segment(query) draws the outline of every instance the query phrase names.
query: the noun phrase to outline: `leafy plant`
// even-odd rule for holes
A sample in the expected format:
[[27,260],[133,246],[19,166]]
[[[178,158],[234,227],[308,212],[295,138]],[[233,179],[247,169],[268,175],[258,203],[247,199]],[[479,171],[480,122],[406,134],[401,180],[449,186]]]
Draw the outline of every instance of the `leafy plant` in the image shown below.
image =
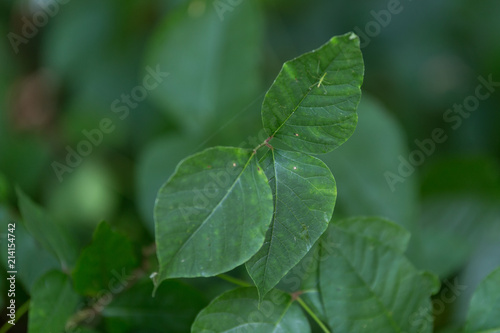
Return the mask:
[[[228,148],[220,147],[208,149],[181,162],[174,174],[159,191],[155,209],[156,233],[160,271],[156,278],[157,284],[166,278],[212,276],[225,272],[247,262],[248,271],[257,284],[261,297],[271,290],[288,271],[300,261],[325,230],[331,218],[336,197],[335,182],[331,173],[323,162],[307,154],[331,151],[347,140],[354,130],[357,117],[356,112],[363,75],[363,66],[358,39],[353,33],[332,39],[320,48],[284,64],[283,68],[265,97],[262,109],[263,124],[269,136],[264,142],[253,149]],[[270,146],[274,139],[287,144],[299,152],[283,150]],[[270,148],[258,162],[257,157],[260,148]]]
[[[409,236],[404,230],[389,222],[374,218],[353,218],[330,224],[336,199],[336,183],[328,167],[320,160],[310,155],[332,151],[346,141],[354,131],[357,120],[356,109],[360,99],[360,88],[363,76],[363,64],[358,37],[351,33],[334,38],[318,49],[285,63],[279,75],[265,96],[262,108],[262,119],[268,138],[252,150],[220,147],[211,148],[182,160],[173,175],[159,191],[155,209],[156,238],[160,272],[154,278],[157,287],[166,278],[187,277],[207,277],[219,275],[244,264],[256,287],[230,291],[217,298],[197,316],[192,328],[193,332],[221,332],[242,328],[258,332],[304,332],[310,330],[306,317],[298,313],[296,299],[324,330],[329,331],[319,317],[325,318],[334,331],[358,331],[369,326],[376,331],[392,331],[425,332],[431,330],[432,322],[421,321],[422,325],[411,325],[407,318],[418,316],[421,309],[430,310],[430,294],[437,292],[436,282],[426,274],[419,273],[404,256]],[[274,288],[307,254],[324,233],[319,246],[320,259],[312,258],[316,270],[315,285],[312,289],[298,289],[287,295]],[[300,298],[302,293],[316,293],[319,299],[316,313]],[[272,147],[275,140],[287,145],[293,151]],[[266,150],[257,161],[261,147]]]
[[[353,32],[331,39],[321,47],[285,63],[264,98],[261,112],[263,128],[267,138],[253,148],[213,147],[187,157],[179,163],[174,173],[159,190],[154,210],[155,244],[139,249],[134,241],[104,221],[96,227],[91,241],[83,250],[74,236],[18,188],[17,197],[23,223],[16,226],[18,257],[23,259],[17,277],[32,299],[17,309],[19,317],[29,306],[29,333],[54,332],[199,332],[389,332],[424,333],[433,331],[433,305],[441,286],[435,275],[416,268],[407,256],[410,231],[384,218],[359,216],[332,219],[337,197],[337,183],[328,166],[315,155],[329,153],[347,141],[355,131],[364,71],[359,39]],[[500,274],[498,268],[480,284],[472,299],[466,322],[457,332],[500,332],[498,319]],[[177,110],[192,107],[193,101],[182,99],[182,87],[169,82],[170,96],[155,92],[157,100],[174,107],[188,133],[194,133],[196,127]],[[197,110],[210,123],[214,122],[216,108],[239,107],[242,100],[238,90],[226,81],[221,84],[230,91],[228,99],[219,92],[209,110]],[[237,288],[219,287],[200,293],[214,277]],[[340,156],[363,164],[366,157],[346,155],[323,156],[328,161]],[[164,140],[169,144],[191,149],[195,146],[181,140]],[[373,124],[379,122],[389,131],[394,128],[379,120],[376,112],[370,115]],[[367,201],[362,189],[351,189],[352,196]],[[227,30],[239,22],[235,16],[223,23]],[[251,22],[259,14],[247,10],[244,22]],[[175,41],[180,33],[169,29],[168,41]],[[234,46],[227,42],[220,52],[229,54]],[[378,153],[364,147],[363,153],[376,159]],[[353,201],[344,208],[350,216],[357,203]],[[348,164],[340,164],[339,171],[344,175],[350,171]],[[253,75],[244,88],[254,89]],[[389,195],[369,202],[386,203]],[[394,216],[407,216],[406,209],[400,209]],[[1,263],[8,268],[8,258],[4,255]],[[211,55],[211,66],[220,61]],[[193,89],[207,95],[200,85]],[[192,25],[184,24],[179,28],[190,30]],[[398,152],[401,148],[396,144],[390,148]],[[2,218],[9,214],[0,209]]]

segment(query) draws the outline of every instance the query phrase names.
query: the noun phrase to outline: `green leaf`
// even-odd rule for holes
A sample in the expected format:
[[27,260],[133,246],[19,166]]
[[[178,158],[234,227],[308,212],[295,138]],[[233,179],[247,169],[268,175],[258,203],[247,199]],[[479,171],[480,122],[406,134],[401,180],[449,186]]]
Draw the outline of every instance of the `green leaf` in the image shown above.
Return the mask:
[[23,219],[24,225],[29,232],[44,248],[55,256],[61,264],[63,270],[70,268],[75,262],[78,250],[76,246],[77,242],[58,225],[44,212],[42,208],[37,205],[18,188],[17,193],[19,202],[18,203]]
[[246,264],[247,270],[257,286],[261,297],[271,290],[307,253],[327,228],[333,213],[336,197],[336,187],[334,178],[327,166],[319,159],[302,153],[273,149],[264,156],[261,162],[273,192],[275,212],[263,246]]
[[421,209],[422,213],[418,222],[419,228],[412,236],[412,244],[407,255],[418,268],[432,271],[443,279],[451,276],[463,267],[472,257],[478,251],[478,247],[490,244],[497,244],[500,236],[500,205],[498,201],[492,201],[466,193],[450,195],[435,196],[425,199],[421,202]]
[[500,333],[500,327],[500,266],[490,274],[480,283],[472,297],[466,323],[465,333]]
[[361,95],[360,87],[363,81],[364,67],[359,44],[359,39],[354,33],[349,33],[342,36],[335,37],[318,49],[305,54],[284,64],[278,76],[266,95],[262,107],[262,117],[264,127],[269,135],[274,137],[296,150],[309,153],[325,153],[333,150],[347,140],[354,132],[357,121],[356,111]]
[[432,312],[430,298],[431,294],[437,292],[439,284],[434,276],[417,271],[403,254],[409,235],[404,229],[386,220],[375,218],[352,218],[331,224],[321,243],[322,260],[320,264],[320,290],[330,327],[337,333],[348,332],[361,332],[368,329],[372,332],[420,332],[431,332],[433,326],[429,316]]
[[150,280],[146,279],[116,297],[103,311],[103,313],[109,333],[133,332],[164,333],[162,332],[177,333],[183,333],[188,332],[197,314],[207,303],[200,293],[193,288],[185,284],[175,280],[167,281],[160,286],[156,292],[155,298],[151,297],[151,293],[153,286]]
[[258,295],[257,288],[240,288],[225,293],[214,300],[204,309],[200,312],[192,326],[192,333],[242,332],[271,333],[305,333],[310,332],[310,327],[307,319],[297,304],[293,303],[290,295],[277,290],[272,290],[260,304]]
[[160,269],[158,283],[166,278],[212,276],[228,271],[248,261],[262,246],[273,212],[272,194],[265,175],[258,163],[253,151],[239,148],[215,147],[189,157],[180,163],[175,173],[159,191],[155,208],[155,217],[157,248]]
[[397,173],[397,167],[400,163],[398,156],[408,156],[409,152],[406,143],[403,129],[385,108],[375,100],[363,93],[357,112],[360,116],[355,132],[344,145],[332,152],[321,156],[322,160],[326,163],[335,175],[338,189],[338,199],[336,207],[336,213],[346,217],[364,215],[385,217],[397,223],[410,230],[415,223],[417,200],[417,194],[416,177],[405,178],[404,183],[395,182],[393,191],[387,180],[388,172]]
[[76,310],[79,302],[79,297],[73,290],[69,277],[61,272],[57,271],[51,271],[39,279],[34,286],[31,295],[31,300],[29,314],[28,333],[44,333],[51,332],[55,333],[64,332],[66,323]]
[[180,7],[169,15],[158,29],[149,45],[145,65],[154,67],[158,64],[162,70],[171,74],[158,87],[150,91],[151,95],[159,108],[175,118],[190,135],[206,135],[208,130],[219,127],[222,120],[232,117],[237,112],[244,110],[260,93],[260,49],[262,37],[262,17],[257,4],[253,1],[240,2],[237,6],[230,6],[231,11],[219,13],[214,2],[196,1]]
[[[408,255],[412,262],[419,268],[429,270],[439,275],[443,280],[464,269],[467,263],[475,262],[474,257],[478,255],[485,261],[485,255],[481,254],[478,249],[483,248],[485,252],[492,254],[485,246],[497,244],[500,237],[500,202],[498,198],[500,176],[500,169],[495,160],[484,156],[452,157],[440,159],[426,168],[421,186],[424,198],[420,204],[422,213],[418,222],[419,229],[412,233],[412,243],[409,249]],[[473,275],[477,277],[476,283],[485,276],[487,272],[480,274],[478,269],[472,268]],[[460,311],[464,312],[467,305],[462,298],[458,301],[465,304]]]
[[296,293],[300,294],[300,298],[308,305],[319,319],[323,322],[327,322],[324,308],[319,291],[319,264],[322,259],[320,255],[320,241],[317,241],[306,255],[279,283],[276,288],[291,293]]
[[[1,230],[8,231],[8,224],[15,223],[14,237],[15,235],[15,251],[16,259],[17,281],[21,282],[25,289],[30,292],[35,282],[43,275],[49,271],[60,268],[59,262],[48,252],[40,246],[28,232],[22,223],[16,223],[12,216],[4,206],[0,204],[0,224]],[[1,256],[2,263],[4,268],[8,268],[8,251],[2,251]],[[3,240],[7,241],[7,235]]]
[[154,219],[153,215],[155,200],[159,189],[168,179],[168,178],[175,170],[176,165],[191,152],[196,150],[196,146],[200,143],[187,136],[175,136],[171,135],[154,141],[145,148],[138,159],[138,164],[136,170],[136,195],[139,212],[148,230],[154,236]]
[[360,217],[356,218],[352,218],[340,221],[334,225],[337,227],[342,228],[345,233],[350,233],[365,239],[372,240],[400,253],[404,253],[408,245],[410,238],[410,233],[398,225],[381,218],[373,217]]
[[118,281],[118,276],[130,275],[132,271],[138,264],[138,260],[131,241],[125,236],[111,230],[110,226],[107,223],[103,222],[98,225],[94,234],[92,243],[82,251],[73,271],[74,286],[76,291],[85,296],[96,296],[104,290],[109,290],[115,285],[120,285],[124,281]]

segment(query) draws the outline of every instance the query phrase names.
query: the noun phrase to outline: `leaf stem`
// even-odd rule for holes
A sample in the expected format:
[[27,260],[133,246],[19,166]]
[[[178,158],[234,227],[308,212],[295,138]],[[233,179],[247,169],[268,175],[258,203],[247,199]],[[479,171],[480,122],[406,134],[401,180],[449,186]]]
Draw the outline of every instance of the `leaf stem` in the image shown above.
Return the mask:
[[[15,323],[28,311],[30,302],[29,300],[22,305],[20,306],[16,312],[16,316]],[[14,325],[12,325],[7,322],[0,328],[0,333],[4,333],[9,331],[12,327]]]
[[297,297],[296,299],[297,301],[302,307],[312,318],[320,327],[325,333],[331,333],[330,331],[325,325],[309,307],[300,297]]
[[226,274],[220,274],[216,276],[219,277],[221,279],[239,286],[244,287],[249,287],[252,285],[244,281],[233,277]]
[[271,149],[273,149],[273,148],[269,143],[273,138],[273,136],[271,136],[267,138],[264,142],[260,144],[256,147],[255,147],[253,151],[254,151],[255,154],[261,147],[266,146]]

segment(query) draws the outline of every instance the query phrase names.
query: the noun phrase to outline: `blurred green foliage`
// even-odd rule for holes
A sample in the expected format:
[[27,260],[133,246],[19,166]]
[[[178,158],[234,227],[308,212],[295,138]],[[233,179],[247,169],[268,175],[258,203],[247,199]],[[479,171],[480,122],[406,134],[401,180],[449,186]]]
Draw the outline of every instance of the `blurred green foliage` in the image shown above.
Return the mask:
[[[25,215],[23,227],[15,191],[16,185],[44,208],[48,224],[72,235],[75,249],[90,244],[94,229],[103,219],[128,236],[138,248],[153,243],[154,231],[152,212],[157,190],[168,179],[181,159],[212,145],[252,147],[263,141],[259,112],[263,97],[283,62],[326,42],[331,36],[361,30],[371,39],[362,50],[366,69],[358,128],[350,141],[336,151],[322,157],[334,174],[338,185],[338,202],[333,218],[356,215],[381,215],[402,225],[413,233],[407,254],[416,267],[436,272],[443,281],[457,279],[467,290],[436,313],[436,331],[463,325],[472,291],[500,262],[500,112],[500,91],[493,92],[454,130],[442,115],[474,94],[480,77],[500,81],[500,2],[492,0],[400,1],[400,11],[379,24],[375,16],[387,8],[390,1],[296,0],[245,1],[222,12],[209,0],[142,1],[136,0],[84,0],[56,1],[59,10],[38,27],[32,37],[26,37],[27,25],[49,0],[11,0],[0,3],[0,131],[0,214],[3,236],[10,220],[18,222],[17,234],[19,265],[19,305],[31,295],[45,295],[43,290],[32,290],[36,278],[55,268],[63,269],[47,248],[43,249],[43,235],[30,236],[30,219]],[[397,171],[400,156],[408,160],[410,153],[419,149],[414,140],[428,139],[435,128],[443,128],[448,138],[391,192],[383,173]],[[94,145],[84,133],[99,129],[102,119],[109,119],[114,129]],[[147,89],[144,79],[158,67],[169,75],[153,89]],[[114,314],[112,306],[100,328],[122,324],[129,328],[137,325]],[[68,167],[71,150],[84,152],[80,162]],[[60,182],[53,162],[67,165]],[[210,289],[223,290],[229,286],[210,280]],[[138,297],[132,294],[116,300],[115,305]],[[154,259],[144,268],[148,274],[156,269]],[[49,273],[43,279],[66,279],[57,273]],[[12,45],[12,33],[27,41]],[[200,308],[204,301],[193,296],[193,307]],[[3,301],[6,302],[5,284],[1,286]],[[378,25],[378,33],[367,29]],[[23,322],[15,327],[22,332]]]

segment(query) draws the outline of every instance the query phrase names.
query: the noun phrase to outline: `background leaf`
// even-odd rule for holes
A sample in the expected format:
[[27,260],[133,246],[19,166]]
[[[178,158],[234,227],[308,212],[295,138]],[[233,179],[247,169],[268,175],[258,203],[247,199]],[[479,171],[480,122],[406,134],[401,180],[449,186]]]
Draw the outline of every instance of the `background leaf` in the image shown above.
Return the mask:
[[138,260],[132,244],[127,237],[113,231],[106,222],[101,222],[95,231],[92,243],[86,248],[82,252],[76,264],[72,274],[76,291],[85,296],[96,296],[104,290],[108,290],[120,285],[124,281],[119,281],[118,277],[122,276],[124,271],[126,276],[131,274],[133,269],[138,265]]
[[282,277],[304,257],[316,241],[326,229],[333,213],[336,197],[336,188],[333,176],[327,166],[320,159],[301,153],[274,149],[268,151],[261,162],[273,192],[275,212],[263,246],[246,264],[249,273],[258,288],[261,298],[278,283]]
[[438,291],[437,283],[431,275],[419,273],[403,255],[408,239],[408,233],[397,225],[378,218],[352,218],[331,224],[321,243],[321,250],[325,258],[320,263],[320,289],[329,325],[336,332],[360,332],[367,328],[374,332],[432,332],[430,295]]
[[400,224],[411,231],[415,223],[415,213],[417,209],[417,183],[415,177],[407,177],[403,183],[394,184],[396,190],[392,191],[385,177],[387,171],[395,172],[399,163],[398,156],[408,156],[408,151],[403,130],[398,122],[384,106],[364,92],[358,108],[359,121],[355,132],[344,145],[332,152],[321,156],[322,160],[328,165],[337,179],[338,197],[336,209],[336,216],[380,216]]
[[242,110],[259,95],[259,81],[258,68],[260,56],[258,51],[262,36],[261,15],[256,3],[251,1],[240,2],[237,6],[231,6],[231,12],[220,17],[213,2],[197,1],[179,7],[166,18],[153,37],[147,51],[146,64],[153,67],[157,64],[171,75],[158,88],[151,91],[152,96],[161,109],[176,120],[186,131],[195,136],[206,135],[208,130],[217,127],[236,112]]
[[35,284],[32,291],[30,305],[28,329],[28,333],[64,332],[67,321],[75,311],[79,302],[79,296],[73,290],[69,276],[66,275],[59,271],[51,271],[39,279]]
[[282,69],[265,97],[262,108],[263,125],[269,135],[275,137],[294,149],[299,151],[311,153],[325,153],[333,150],[347,140],[355,130],[357,119],[356,111],[361,95],[360,87],[363,80],[364,69],[362,56],[359,47],[359,38],[351,32],[343,36],[335,37],[318,49],[305,54],[284,64]]
[[319,264],[322,259],[320,249],[320,241],[317,241],[311,249],[301,261],[281,280],[277,287],[278,289],[286,291],[290,293],[299,293],[302,300],[312,309],[315,314],[322,322],[326,323],[327,319],[320,293],[319,278]]
[[191,156],[181,162],[175,173],[159,191],[155,209],[157,251],[160,268],[158,281],[168,278],[181,277],[212,276],[229,270],[243,263],[256,253],[263,243],[273,213],[272,194],[263,171],[259,166],[253,151],[236,148],[215,147]]
[[53,254],[60,262],[63,270],[70,268],[74,263],[76,259],[76,255],[77,251],[76,242],[58,225],[38,206],[34,203],[18,188],[17,193],[19,202],[19,206],[26,228],[30,233],[45,249]]
[[466,324],[465,333],[496,333],[500,332],[500,319],[498,315],[500,312],[500,268],[497,268],[484,280],[480,284],[476,290],[472,298]]
[[[28,232],[22,223],[17,222],[14,233],[16,246],[15,250],[17,275],[16,274],[17,281],[21,282],[26,291],[30,292],[35,282],[43,275],[49,271],[60,268],[60,264],[51,253],[47,252]],[[15,221],[13,217],[6,208],[0,205],[0,223],[2,230],[8,231],[8,224]],[[6,250],[1,253],[2,264],[4,268],[8,268],[8,258],[7,245],[8,237],[6,232],[2,236],[2,248]]]
[[[497,244],[500,236],[500,176],[500,167],[494,159],[479,155],[463,157],[453,156],[442,158],[426,167],[422,180],[421,191],[423,197],[421,201],[422,212],[418,222],[418,229],[413,232],[410,250],[410,256],[417,267],[432,271],[444,279],[449,277],[456,273],[475,256],[485,257],[488,253],[477,253],[479,248]],[[479,270],[475,266],[474,273],[479,273],[478,280],[469,286],[476,285],[491,271],[491,267]],[[468,301],[464,299],[464,305],[468,307]],[[466,293],[472,292],[473,286]]]
[[196,149],[196,142],[189,137],[168,136],[156,140],[143,150],[139,158],[138,165],[136,169],[136,196],[141,216],[145,221],[146,226],[151,235],[154,235],[154,216],[153,214],[156,196],[161,186],[167,181],[169,176],[174,172],[179,161],[188,156],[190,152]]
[[182,333],[189,332],[190,327],[197,314],[207,303],[203,296],[195,289],[183,283],[174,280],[166,281],[157,289],[155,297],[151,297],[153,286],[150,279],[145,279],[118,296],[103,310],[103,314],[109,333],[136,332],[157,332]]
[[204,309],[200,312],[193,324],[191,332],[196,333],[201,332],[205,333],[230,332],[283,333],[306,333],[311,331],[307,319],[297,304],[292,303],[291,296],[275,289],[264,298],[263,302],[259,302],[258,292],[256,288],[240,288],[225,293],[214,300]]

